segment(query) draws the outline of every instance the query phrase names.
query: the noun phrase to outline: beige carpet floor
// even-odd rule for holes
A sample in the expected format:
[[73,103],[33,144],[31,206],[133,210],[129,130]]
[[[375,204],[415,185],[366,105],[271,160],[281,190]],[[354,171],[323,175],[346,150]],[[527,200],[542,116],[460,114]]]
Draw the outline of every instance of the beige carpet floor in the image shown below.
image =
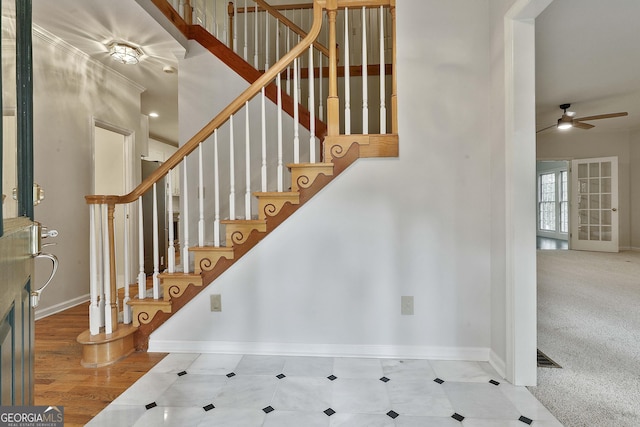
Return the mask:
[[640,427],[640,252],[600,253],[580,251],[538,251],[538,348],[562,367],[562,369],[538,368],[538,386],[529,389],[565,426]]

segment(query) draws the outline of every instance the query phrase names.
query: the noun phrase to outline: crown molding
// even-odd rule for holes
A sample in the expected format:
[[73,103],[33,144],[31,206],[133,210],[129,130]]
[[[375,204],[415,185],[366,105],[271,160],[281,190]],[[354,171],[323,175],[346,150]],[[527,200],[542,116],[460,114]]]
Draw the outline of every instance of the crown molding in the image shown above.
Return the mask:
[[79,49],[39,26],[33,23],[33,36],[50,45],[70,55],[74,56],[99,68],[104,70],[117,80],[118,80],[140,93],[144,92],[147,88],[132,80],[101,62],[93,58],[89,55]]

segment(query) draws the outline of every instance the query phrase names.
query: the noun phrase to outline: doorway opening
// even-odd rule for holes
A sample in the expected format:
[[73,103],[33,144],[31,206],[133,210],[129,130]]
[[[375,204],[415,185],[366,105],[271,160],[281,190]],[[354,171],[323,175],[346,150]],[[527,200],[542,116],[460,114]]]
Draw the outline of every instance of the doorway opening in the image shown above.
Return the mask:
[[[132,187],[133,132],[129,131],[94,119],[93,134],[93,187],[94,194],[113,195],[125,195]],[[125,256],[130,252],[124,248],[132,247],[128,237],[132,235],[130,217],[123,206],[117,206],[114,213],[116,255],[118,254],[116,261],[116,277],[117,289],[131,283],[131,271],[125,263]]]

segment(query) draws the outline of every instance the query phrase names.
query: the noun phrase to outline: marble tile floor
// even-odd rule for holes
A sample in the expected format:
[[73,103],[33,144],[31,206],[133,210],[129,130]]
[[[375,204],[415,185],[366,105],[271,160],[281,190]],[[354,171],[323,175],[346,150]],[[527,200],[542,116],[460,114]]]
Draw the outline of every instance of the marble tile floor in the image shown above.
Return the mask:
[[523,387],[516,387],[503,380],[487,362],[393,359],[271,356],[171,353],[93,419],[88,426],[154,426],[307,427],[423,427],[524,427],[528,425],[550,427],[563,426]]

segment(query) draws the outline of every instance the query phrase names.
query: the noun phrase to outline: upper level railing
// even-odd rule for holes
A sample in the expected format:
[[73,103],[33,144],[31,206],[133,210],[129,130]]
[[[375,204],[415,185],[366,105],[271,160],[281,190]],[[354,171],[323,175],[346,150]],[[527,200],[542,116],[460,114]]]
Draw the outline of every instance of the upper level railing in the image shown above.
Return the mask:
[[[293,73],[295,106],[303,86],[311,101],[317,92],[314,83],[321,69],[327,78],[326,115],[328,136],[338,136],[341,132],[340,117],[347,117],[349,90],[343,91],[344,101],[340,99],[338,79],[338,59],[336,18],[340,9],[356,7],[366,11],[372,4],[379,12],[384,27],[384,8],[390,8],[393,38],[395,0],[315,0],[313,10],[313,21],[307,35],[286,52],[253,83],[132,191],[125,195],[97,195],[85,196],[90,208],[91,287],[90,332],[96,336],[104,326],[104,333],[111,333],[118,328],[118,317],[122,313],[124,323],[131,323],[131,312],[126,302],[130,300],[129,287],[116,283],[116,260],[123,260],[125,283],[137,275],[138,299],[160,299],[159,275],[161,271],[190,273],[193,269],[189,250],[191,246],[221,246],[227,243],[222,232],[222,219],[252,219],[258,214],[253,192],[283,192],[290,186],[290,178],[284,174],[287,163],[316,163],[320,158],[321,142],[312,129],[301,129],[295,108],[292,120],[284,118],[282,112],[283,75],[291,68]],[[389,92],[382,82],[390,79],[381,60],[380,91],[383,95],[380,110],[380,129],[370,133],[388,133],[385,123],[391,123],[391,133],[397,133],[397,115],[395,105],[395,79],[391,79]],[[314,55],[310,55],[305,85],[300,85],[300,62],[305,53],[312,52],[325,23],[329,56],[326,70],[313,64]],[[181,175],[180,218],[179,244],[173,227],[166,224],[178,209],[169,196],[166,211],[160,210],[159,191],[168,185],[168,194],[172,194],[173,174]],[[115,236],[114,213],[116,207],[125,211],[124,236]],[[265,87],[275,83],[279,96],[275,106],[266,104]],[[116,253],[115,240],[124,240],[124,254]],[[124,303],[120,307],[116,293],[123,286],[125,290]],[[152,235],[152,247],[145,247],[144,236],[147,231]],[[143,199],[150,201],[150,215],[144,216]],[[204,187],[213,188],[213,197],[204,197]],[[148,292],[145,286],[148,274],[152,279],[152,289]],[[391,108],[387,109],[384,95],[390,92]],[[152,258],[152,268],[145,267],[144,258]],[[159,230],[168,229],[168,237],[164,240]],[[269,112],[276,116],[276,120],[266,120]],[[385,56],[382,47],[379,56]]]

